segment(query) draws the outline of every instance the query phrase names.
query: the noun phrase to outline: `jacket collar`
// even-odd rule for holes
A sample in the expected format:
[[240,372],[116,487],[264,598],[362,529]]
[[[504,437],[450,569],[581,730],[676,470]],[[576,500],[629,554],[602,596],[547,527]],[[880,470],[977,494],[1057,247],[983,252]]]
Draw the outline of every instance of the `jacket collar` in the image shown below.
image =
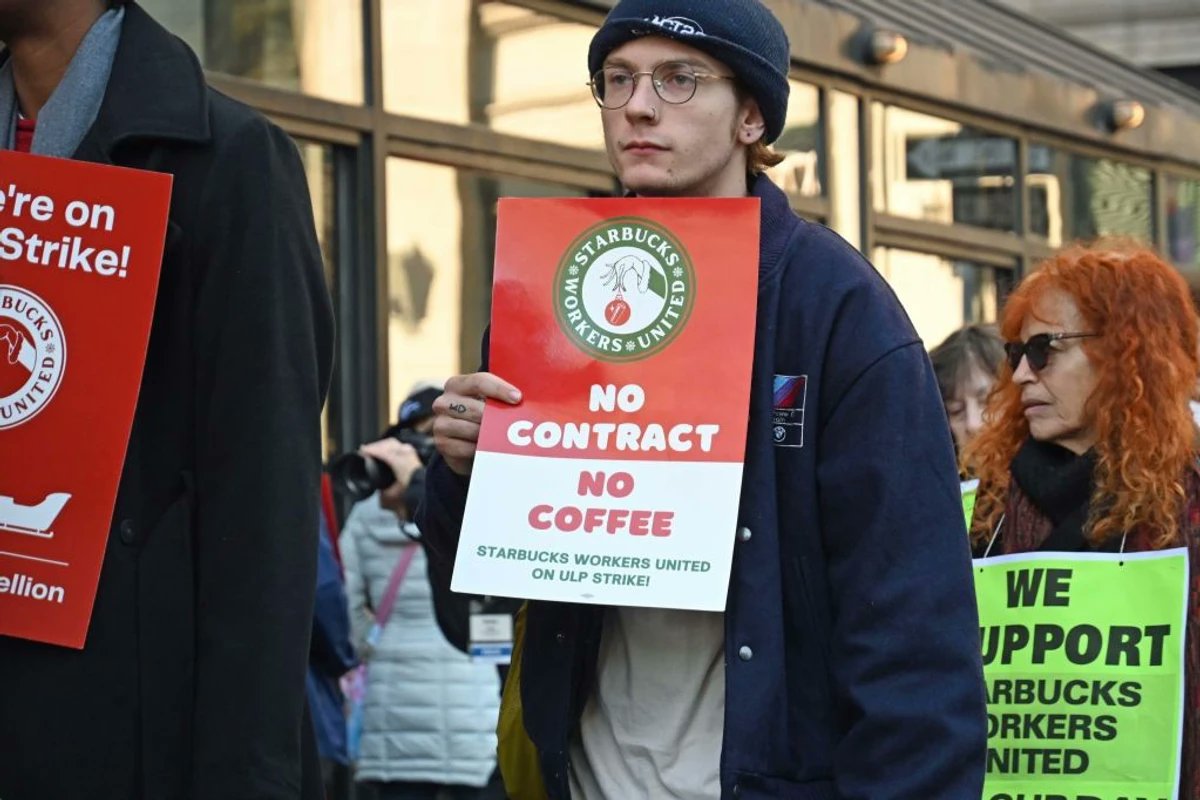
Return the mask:
[[118,144],[131,139],[170,140],[203,144],[211,140],[208,93],[202,68],[190,49],[156,22],[137,3],[129,3],[107,90],[96,120],[76,154],[76,159],[108,162]]
[[781,261],[796,228],[802,222],[792,209],[787,195],[764,174],[759,174],[750,179],[750,196],[760,198],[760,279],[764,279],[775,272],[781,265]]
[[[759,173],[748,180],[749,196],[760,199],[760,276],[772,273],[778,265],[796,226],[801,220],[791,208],[787,195],[764,174]],[[623,196],[629,198],[638,196],[627,189]]]

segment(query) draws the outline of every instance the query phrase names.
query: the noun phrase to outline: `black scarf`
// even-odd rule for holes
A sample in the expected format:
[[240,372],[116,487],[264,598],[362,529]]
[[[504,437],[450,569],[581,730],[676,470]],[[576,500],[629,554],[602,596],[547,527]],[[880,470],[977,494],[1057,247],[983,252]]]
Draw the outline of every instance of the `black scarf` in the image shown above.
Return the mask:
[[[1016,484],[1038,510],[1052,522],[1052,532],[1038,549],[1042,551],[1082,552],[1094,549],[1084,535],[1084,527],[1089,515],[1096,458],[1094,449],[1079,456],[1058,445],[1027,439],[1011,462],[1010,470]],[[1105,543],[1100,549],[1114,552],[1120,547],[1118,540]]]

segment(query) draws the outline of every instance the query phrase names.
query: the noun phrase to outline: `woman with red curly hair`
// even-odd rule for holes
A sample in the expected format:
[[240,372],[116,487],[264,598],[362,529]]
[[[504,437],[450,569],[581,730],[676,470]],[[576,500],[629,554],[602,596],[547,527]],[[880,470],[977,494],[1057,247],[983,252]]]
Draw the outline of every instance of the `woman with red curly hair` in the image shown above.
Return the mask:
[[1200,800],[1200,541],[1200,472],[1197,468],[1197,433],[1187,404],[1198,373],[1196,312],[1182,277],[1150,250],[1121,245],[1111,247],[1066,249],[1047,261],[1015,290],[1004,307],[1001,331],[1008,357],[988,404],[987,424],[964,454],[964,462],[981,481],[970,533],[978,557],[1042,551],[1127,553],[1185,547],[1192,568],[1184,656],[1184,727],[1180,799]]

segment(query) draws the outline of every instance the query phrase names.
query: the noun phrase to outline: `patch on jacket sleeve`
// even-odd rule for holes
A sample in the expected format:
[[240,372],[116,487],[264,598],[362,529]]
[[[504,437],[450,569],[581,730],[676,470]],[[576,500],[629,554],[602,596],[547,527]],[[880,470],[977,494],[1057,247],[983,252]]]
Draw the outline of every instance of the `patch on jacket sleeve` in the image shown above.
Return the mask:
[[772,433],[774,444],[780,447],[802,447],[804,440],[804,422],[807,387],[807,376],[775,375],[773,383],[773,406]]

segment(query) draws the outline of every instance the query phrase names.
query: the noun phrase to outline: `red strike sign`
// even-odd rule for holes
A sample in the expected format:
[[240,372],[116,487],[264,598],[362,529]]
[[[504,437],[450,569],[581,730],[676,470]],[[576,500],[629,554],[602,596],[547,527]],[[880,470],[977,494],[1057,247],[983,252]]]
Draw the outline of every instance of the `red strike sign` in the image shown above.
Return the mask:
[[143,369],[161,264],[172,182],[169,175],[11,152],[0,152],[0,454],[0,634],[78,648],[84,646]]
[[736,525],[746,438],[758,282],[759,200],[752,198],[690,199],[501,200],[497,238],[490,368],[523,391],[519,405],[489,402],[480,433],[453,582],[456,591],[572,602],[714,610],[724,608]]

